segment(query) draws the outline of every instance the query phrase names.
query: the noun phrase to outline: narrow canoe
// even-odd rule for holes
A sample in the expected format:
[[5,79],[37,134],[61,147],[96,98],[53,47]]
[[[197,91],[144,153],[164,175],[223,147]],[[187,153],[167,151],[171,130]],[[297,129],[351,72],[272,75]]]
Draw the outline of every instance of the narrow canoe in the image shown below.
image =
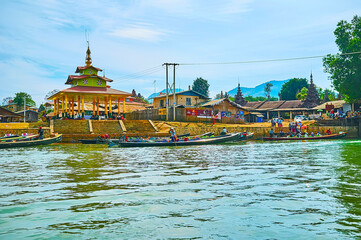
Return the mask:
[[117,145],[121,147],[146,147],[165,146],[184,146],[201,145],[214,144],[227,142],[234,141],[239,141],[240,136],[239,138],[240,133],[231,133],[226,135],[207,138],[194,140],[185,141],[171,142],[123,142],[119,142]]
[[26,141],[28,140],[37,138],[40,135],[28,135],[26,136],[15,136],[2,138],[1,137],[0,142],[5,142],[22,141]]
[[347,132],[342,132],[338,134],[336,134],[326,135],[314,137],[300,137],[302,138],[296,137],[264,137],[263,140],[268,141],[272,141],[289,140],[314,140],[331,139],[336,139],[345,137],[347,134]]
[[6,142],[1,142],[0,145],[0,149],[7,148],[26,147],[42,145],[46,145],[54,143],[61,141],[62,137],[62,135],[61,134],[57,134],[55,137],[47,138],[43,139],[22,141]]

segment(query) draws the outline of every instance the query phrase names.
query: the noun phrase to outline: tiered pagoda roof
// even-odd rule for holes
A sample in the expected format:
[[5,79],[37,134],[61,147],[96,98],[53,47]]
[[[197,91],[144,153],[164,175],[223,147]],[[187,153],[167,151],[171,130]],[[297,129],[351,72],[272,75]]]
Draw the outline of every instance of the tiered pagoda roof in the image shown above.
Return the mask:
[[239,104],[239,105],[243,106],[248,102],[244,99],[240,86],[239,82],[238,85],[237,94],[235,96],[235,103]]
[[303,106],[307,108],[312,108],[318,106],[320,103],[320,99],[317,91],[315,86],[313,82],[313,77],[311,72],[310,79],[310,83],[307,94],[306,98],[304,101]]

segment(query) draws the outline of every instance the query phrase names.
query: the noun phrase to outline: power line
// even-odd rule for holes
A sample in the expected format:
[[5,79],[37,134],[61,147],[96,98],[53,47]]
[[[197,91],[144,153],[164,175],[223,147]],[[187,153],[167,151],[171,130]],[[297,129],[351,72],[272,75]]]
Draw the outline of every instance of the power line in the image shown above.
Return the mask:
[[[179,65],[219,65],[234,64],[238,64],[257,63],[272,62],[287,61],[298,60],[309,59],[326,57],[328,55],[320,55],[316,56],[309,56],[303,57],[289,58],[277,59],[259,60],[245,61],[227,62],[213,62],[195,63],[179,63]],[[360,54],[361,52],[361,51],[359,52],[343,53],[338,55],[344,56],[342,55],[351,55]]]
[[141,74],[136,74],[122,75],[125,76],[117,79],[117,83],[122,82],[124,82],[132,80],[146,76],[151,75],[155,73],[159,72],[163,70],[163,67],[159,66],[158,68],[152,69],[142,70],[144,71],[138,72]]
[[163,66],[160,65],[150,68],[137,72],[130,74],[121,75],[120,78],[121,79],[129,77],[135,76],[149,72],[150,72],[154,70],[162,68],[161,69],[163,68],[161,67]]

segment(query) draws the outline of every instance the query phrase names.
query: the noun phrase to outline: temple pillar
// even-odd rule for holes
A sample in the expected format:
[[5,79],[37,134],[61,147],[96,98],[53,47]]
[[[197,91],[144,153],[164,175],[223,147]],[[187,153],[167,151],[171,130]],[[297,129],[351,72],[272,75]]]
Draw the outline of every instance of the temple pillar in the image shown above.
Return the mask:
[[97,97],[97,116],[99,116],[99,97]]
[[107,97],[104,97],[105,107],[105,116],[109,115],[108,114],[108,110],[107,103],[108,105],[107,101]]
[[57,109],[56,106],[57,100],[55,97],[54,102],[54,116],[56,116],[56,113]]
[[293,116],[292,118],[292,111],[290,111],[290,118],[292,121]]
[[120,98],[119,97],[117,98],[118,106],[117,104],[118,108],[118,115],[120,115]]
[[269,112],[267,110],[267,119],[269,119]]
[[74,96],[72,99],[72,115],[73,119],[75,115],[74,112],[75,104],[74,103],[75,99],[74,101]]
[[78,107],[77,112],[78,110],[78,114],[79,116],[81,111],[80,106],[80,94],[78,97]]
[[60,112],[60,98],[58,98],[57,101],[57,118],[59,116]]
[[125,114],[125,97],[123,97],[123,114]]
[[85,112],[84,101],[84,97],[82,94],[81,98],[82,102],[82,110],[83,116]]
[[71,99],[69,96],[68,101],[68,114],[70,117],[71,111]]
[[67,102],[68,98],[67,100],[67,95],[65,95],[65,99],[63,104],[64,104],[65,109],[64,113],[66,116],[67,110]]
[[62,97],[62,117],[64,117],[64,94]]
[[110,94],[109,99],[109,117],[113,116],[112,115],[112,99]]
[[93,113],[92,114],[94,118],[95,115],[95,97],[93,97]]
[[280,112],[278,110],[277,114],[278,112],[278,118],[280,118]]

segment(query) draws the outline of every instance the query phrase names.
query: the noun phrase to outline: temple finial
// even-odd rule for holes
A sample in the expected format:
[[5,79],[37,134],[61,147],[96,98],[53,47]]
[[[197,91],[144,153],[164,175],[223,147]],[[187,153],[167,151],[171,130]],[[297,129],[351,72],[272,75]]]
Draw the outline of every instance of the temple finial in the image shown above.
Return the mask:
[[92,61],[91,58],[91,53],[89,45],[89,41],[87,41],[88,45],[88,48],[86,52],[86,63],[85,61],[87,67],[91,66]]
[[313,77],[312,72],[311,70],[310,79],[310,83],[313,84]]

